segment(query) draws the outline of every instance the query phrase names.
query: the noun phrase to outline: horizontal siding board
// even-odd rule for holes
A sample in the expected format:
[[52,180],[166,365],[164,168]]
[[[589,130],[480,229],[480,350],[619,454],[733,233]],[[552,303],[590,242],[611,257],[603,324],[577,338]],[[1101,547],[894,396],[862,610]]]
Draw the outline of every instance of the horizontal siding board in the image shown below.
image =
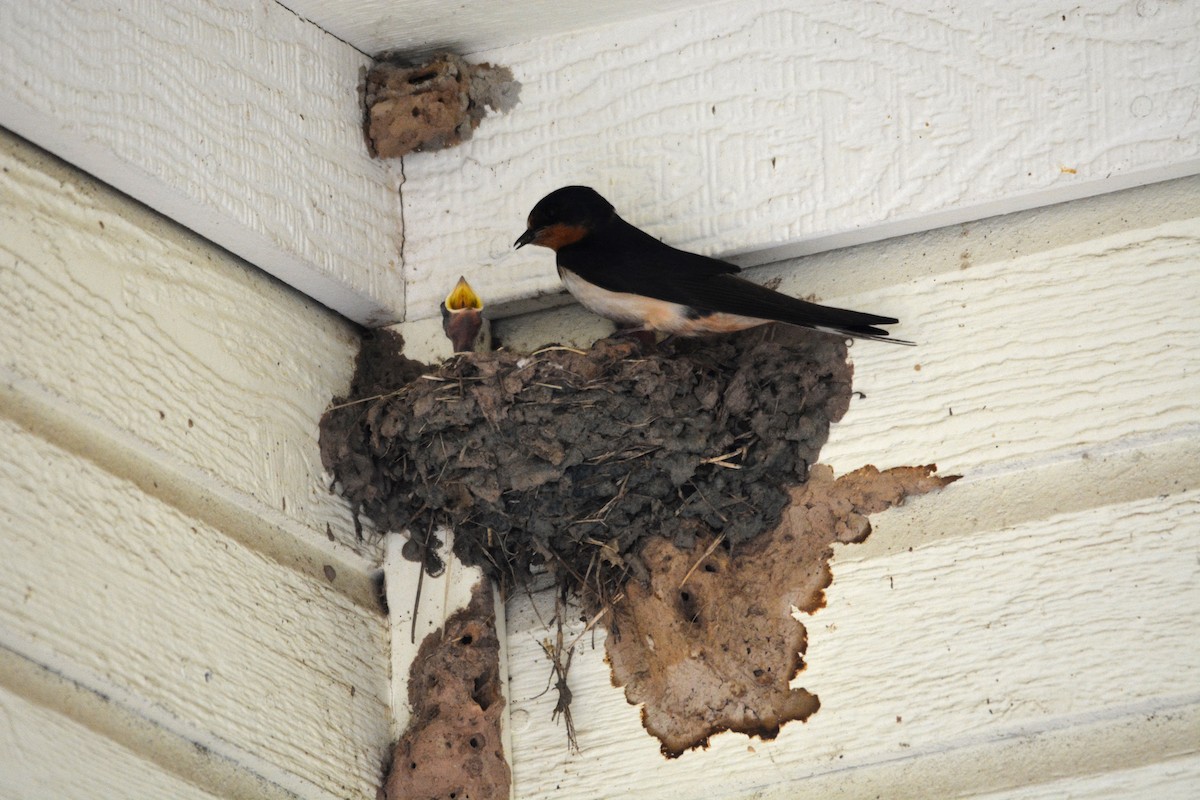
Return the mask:
[[[1028,523],[853,563],[836,560],[828,606],[805,620],[809,630],[808,667],[796,682],[820,695],[823,709],[805,724],[787,726],[773,743],[728,734],[716,737],[708,751],[665,762],[618,689],[611,688],[601,650],[584,646],[571,663],[572,708],[582,754],[570,754],[562,728],[548,723],[556,695],[544,692],[549,667],[541,651],[536,619],[523,610],[510,621],[512,670],[513,719],[516,733],[515,774],[518,797],[555,797],[560,786],[575,795],[665,797],[829,796],[838,782],[853,790],[831,793],[842,797],[952,795],[1040,783],[1047,760],[1064,770],[1104,771],[1119,763],[1102,761],[1117,749],[1122,765],[1135,766],[1195,750],[1194,729],[1200,713],[1200,630],[1193,610],[1200,605],[1200,573],[1191,552],[1200,536],[1200,491],[1193,490]],[[1004,744],[1055,733],[1035,759]],[[938,765],[935,778],[921,768],[923,758]]]
[[[1102,780],[1103,775],[1130,765],[1141,765],[1147,758],[1144,748],[1129,749],[1128,742],[1152,742],[1158,749],[1150,758],[1173,759],[1196,750],[1194,732],[1200,724],[1200,708],[1195,703],[1181,706],[1159,706],[1112,717],[1098,717],[993,740],[976,741],[951,751],[939,753],[913,752],[910,747],[898,759],[817,775],[805,779],[805,791],[809,797],[861,798],[869,800],[885,797],[901,800],[925,800],[930,797],[970,797],[985,787],[1008,787],[1018,795],[1023,788],[1067,775]],[[755,795],[756,800],[786,800],[794,796],[786,781]]]
[[968,539],[977,532],[1034,521],[1055,514],[1082,511],[1100,506],[1162,496],[1200,486],[1200,432],[1185,429],[1173,437],[1149,442],[1118,440],[1102,448],[1070,458],[1057,459],[988,477],[967,477],[955,483],[953,492],[940,493],[936,501],[916,502],[872,518],[875,534],[860,546],[847,549],[839,557],[843,562],[863,560],[937,541],[957,538]]
[[220,796],[200,789],[68,718],[29,701],[0,686],[0,718],[6,723],[0,726],[0,798],[55,798],[59,800],[139,800],[153,798],[175,798],[179,800],[217,800]]
[[[909,283],[982,265],[1024,257],[1035,258],[1098,238],[1155,228],[1165,223],[1200,218],[1200,176],[1192,176],[1083,199],[931,230],[915,234],[776,262],[746,270],[745,275],[756,282],[779,281],[782,289],[808,299],[844,307],[858,307],[858,294],[887,289],[889,297],[901,297]],[[613,330],[611,324],[570,302],[569,296],[558,296],[565,303],[559,308],[503,318],[492,323],[495,334],[510,348],[533,350],[553,340],[584,346]],[[925,315],[928,306],[921,305],[916,314]],[[400,326],[407,331],[417,323]],[[431,319],[424,327],[437,327]],[[912,318],[901,319],[907,327]]]
[[1131,798],[1153,798],[1157,800],[1193,800],[1200,785],[1200,757],[1193,756],[1168,760],[1141,767],[1055,781],[1049,783],[979,796],[983,800],[1069,800],[1075,798],[1090,800],[1127,800]]
[[[820,694],[824,708],[806,724],[788,726],[774,744],[731,735],[715,737],[708,752],[665,762],[609,679],[599,651],[578,651],[572,666],[573,711],[582,753],[570,755],[562,728],[549,721],[556,693],[543,693],[550,670],[538,643],[547,635],[523,598],[509,602],[517,794],[548,797],[559,786],[581,796],[872,797],[963,796],[1052,785],[1098,787],[1112,771],[1149,769],[1196,752],[1200,718],[1197,565],[1190,555],[1200,537],[1199,323],[1193,313],[1200,291],[1200,211],[1195,178],[763,267],[755,279],[780,278],[785,292],[901,317],[900,335],[919,340],[916,349],[855,343],[856,397],[821,455],[838,470],[930,462],[966,476],[948,489],[877,516],[866,544],[838,549],[828,607],[809,618],[809,666],[797,683]],[[602,330],[577,308],[504,321],[496,335],[518,347],[563,339],[583,345]]]
[[1200,298],[1200,217],[1110,236],[1027,257],[998,260],[915,281],[900,289],[870,291],[852,298],[857,307],[893,314],[906,321],[899,330],[919,343],[916,348],[890,348],[865,342],[854,347],[855,387],[867,396],[855,399],[843,421],[834,428],[821,458],[844,472],[870,462],[879,466],[936,461],[943,470],[974,475],[992,470],[1011,470],[1049,458],[1081,455],[1114,440],[1173,436],[1193,429],[1198,420],[1197,380],[1200,375],[1200,318],[1193,312]]
[[329,492],[318,452],[316,423],[330,399],[348,388],[358,341],[354,326],[242,262],[8,135],[0,148],[0,187],[8,201],[0,205],[0,369],[10,387],[9,414],[57,399],[82,424],[106,428],[186,471],[183,482],[207,484],[264,526],[288,528],[309,549],[338,550],[362,571],[378,548],[358,541],[347,505]]
[[52,0],[41,3],[0,3],[0,123],[363,324],[401,319],[405,292],[399,269],[401,232],[396,182],[385,165],[369,157],[361,135],[360,72],[371,62],[366,56],[275,2],[245,3],[226,0],[115,3],[104,0]]
[[1191,112],[1200,93],[1200,57],[1192,33],[1200,23],[1200,7],[1190,3],[1136,4],[1118,0],[1052,9],[1031,0],[934,7],[911,0],[884,3],[733,0],[479,52],[476,58],[510,66],[524,86],[517,109],[484,121],[471,141],[455,149],[405,158],[405,265],[410,320],[437,315],[437,304],[464,269],[482,296],[495,304],[561,290],[549,255],[533,247],[511,255],[511,246],[534,202],[551,189],[574,182],[593,185],[615,203],[622,215],[672,244],[710,254],[740,254],[741,263],[763,263],[1200,172],[1200,116]]
[[92,689],[123,698],[156,724],[304,797],[373,796],[388,735],[387,637],[384,618],[355,604],[323,580],[286,568],[71,454],[6,421],[0,423],[0,518],[6,531],[4,572],[0,587],[0,633],[7,648],[54,667]]

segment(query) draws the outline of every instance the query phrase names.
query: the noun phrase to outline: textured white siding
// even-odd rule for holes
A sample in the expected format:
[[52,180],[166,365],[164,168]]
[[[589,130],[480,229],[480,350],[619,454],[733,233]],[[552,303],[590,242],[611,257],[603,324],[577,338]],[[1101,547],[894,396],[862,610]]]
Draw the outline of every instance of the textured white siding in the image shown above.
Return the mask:
[[[1200,50],[1193,45],[1200,5],[1188,2],[1114,0],[1057,6],[1029,0],[930,5],[919,0],[728,0],[685,7],[677,0],[631,19],[632,2],[469,2],[451,12],[431,1],[292,0],[288,2],[57,0],[0,3],[0,124],[42,145],[346,315],[367,325],[429,318],[458,275],[467,272],[493,306],[559,290],[548,261],[509,249],[534,201],[566,183],[592,183],[632,220],[678,244],[758,264],[1200,172]],[[484,121],[473,140],[449,151],[414,154],[391,166],[369,159],[362,137],[358,89],[368,52],[446,46],[512,68],[524,87],[517,108]]]
[[1200,3],[1115,0],[1054,6],[1035,0],[932,4],[918,0],[808,2],[804,0],[732,0],[479,52],[477,58],[510,66],[523,84],[520,105],[505,115],[483,121],[473,140],[456,149],[406,157],[403,193],[408,320],[437,315],[437,304],[461,272],[493,303],[560,291],[550,256],[536,248],[510,251],[532,205],[545,193],[564,184],[589,184],[609,198],[624,217],[675,245],[759,264],[1200,172],[1200,51],[1195,42]]
[[402,236],[396,182],[385,165],[370,158],[363,143],[358,85],[369,58],[275,2],[114,0],[5,0],[0,3],[0,124],[39,144],[361,323],[394,321],[402,317],[405,290],[399,268]]
[[[149,209],[4,132],[0,142],[0,798],[373,798],[410,652],[412,564],[389,558],[392,629],[375,604],[372,582],[385,548],[357,538],[346,505],[328,492],[315,441],[320,412],[350,381],[359,330],[325,306],[367,323],[409,316],[408,330],[437,338],[436,305],[460,273],[495,307],[559,290],[548,252],[508,250],[530,205],[549,188],[584,181],[607,193],[627,217],[678,245],[769,264],[750,273],[795,294],[899,317],[915,349],[856,344],[857,397],[823,454],[836,471],[935,462],[962,481],[879,517],[867,544],[838,549],[828,606],[809,619],[809,666],[797,681],[822,697],[822,711],[769,742],[719,735],[709,749],[666,762],[610,679],[599,648],[576,653],[571,678],[581,753],[568,753],[529,601],[510,599],[508,629],[515,795],[522,798],[1193,797],[1200,782],[1200,179],[1191,177],[1005,216],[988,216],[1200,170],[1198,4],[1120,0],[1057,8],[1035,3],[719,2],[528,42],[501,31],[476,55],[513,67],[525,88],[514,112],[487,120],[465,147],[405,159],[402,205],[392,170],[365,157],[356,90],[365,55],[285,8],[341,3],[0,2],[0,122],[128,192]],[[496,334],[510,347],[592,339],[605,328],[576,306],[502,320]],[[448,35],[412,16],[440,5],[358,3],[346,30],[380,35],[379,18],[400,19],[428,44]],[[426,581],[419,634],[451,610],[464,580]],[[221,245],[162,220],[162,212]]]
[[[1194,762],[1200,743],[1200,326],[1200,179],[1191,178],[764,267],[756,278],[783,277],[783,289],[845,306],[898,315],[900,335],[918,340],[916,349],[861,342],[854,345],[857,396],[843,422],[833,427],[822,459],[843,473],[869,462],[882,467],[933,462],[962,481],[875,518],[875,531],[865,544],[838,548],[827,607],[804,620],[809,632],[808,666],[795,683],[819,694],[823,708],[805,724],[790,724],[773,743],[724,733],[708,749],[666,762],[609,676],[601,649],[577,652],[572,669],[573,710],[581,753],[568,753],[563,729],[549,721],[557,695],[544,692],[550,668],[538,643],[545,635],[522,598],[509,603],[516,796],[643,797],[647,798],[946,797],[1004,792],[1003,797],[1183,797],[1200,790]],[[496,335],[517,346],[585,340],[603,328],[578,307],[504,322]]]
[[[0,747],[0,789],[5,797],[126,797],[195,796],[344,798],[373,796],[389,734],[388,634],[369,584],[380,550],[356,540],[346,505],[328,493],[317,452],[316,421],[332,395],[347,388],[357,335],[347,322],[255,269],[6,133],[0,141],[0,528],[0,688],[13,747]],[[47,760],[37,741],[54,741],[58,758]],[[78,772],[100,768],[94,782]]]

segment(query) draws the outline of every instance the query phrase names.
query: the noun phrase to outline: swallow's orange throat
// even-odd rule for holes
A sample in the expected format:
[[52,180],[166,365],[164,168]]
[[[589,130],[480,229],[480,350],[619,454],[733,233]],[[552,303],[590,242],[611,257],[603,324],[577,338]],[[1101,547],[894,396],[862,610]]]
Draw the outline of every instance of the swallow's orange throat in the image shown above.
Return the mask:
[[556,251],[561,248],[577,242],[584,238],[589,231],[586,226],[563,223],[553,223],[538,230],[532,243],[549,248]]

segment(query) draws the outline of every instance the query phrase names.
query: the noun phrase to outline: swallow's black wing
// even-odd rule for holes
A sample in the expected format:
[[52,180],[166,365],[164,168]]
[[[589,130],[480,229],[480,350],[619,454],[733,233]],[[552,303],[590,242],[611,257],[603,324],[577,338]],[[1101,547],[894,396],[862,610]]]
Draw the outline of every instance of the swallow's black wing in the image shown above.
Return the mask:
[[607,273],[613,273],[611,279],[623,282],[640,279],[650,274],[669,280],[680,275],[703,277],[741,272],[739,267],[727,262],[674,248],[618,217],[614,217],[610,223],[573,246],[567,254],[572,262],[562,264],[590,280]]
[[700,314],[720,312],[836,331],[855,336],[906,344],[912,342],[890,338],[888,331],[874,326],[896,324],[898,320],[891,317],[820,305],[786,295],[738,277],[739,268],[726,262],[670,247],[618,218],[619,226],[611,226],[598,235],[594,234],[576,245],[559,250],[559,264],[604,289],[646,296],[688,306]]
[[691,299],[687,304],[699,311],[722,312],[839,332],[855,336],[889,341],[900,344],[912,345],[909,341],[890,338],[888,330],[875,326],[899,323],[896,318],[817,304],[792,297],[732,275],[719,275],[700,280],[684,281],[684,290]]

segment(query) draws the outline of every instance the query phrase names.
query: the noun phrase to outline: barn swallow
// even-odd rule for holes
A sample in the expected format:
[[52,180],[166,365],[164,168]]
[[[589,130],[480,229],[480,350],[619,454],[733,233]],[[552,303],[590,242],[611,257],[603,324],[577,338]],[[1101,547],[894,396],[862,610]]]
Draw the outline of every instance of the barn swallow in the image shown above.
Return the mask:
[[513,243],[516,248],[532,243],[555,250],[558,272],[567,289],[586,308],[621,325],[685,336],[740,330],[777,321],[842,335],[906,345],[914,342],[891,338],[888,331],[875,326],[897,324],[896,318],[819,305],[785,295],[739,277],[740,268],[727,262],[675,249],[623,220],[608,201],[588,186],[567,186],[550,193],[535,205],[528,218],[526,231]]
[[455,353],[470,352],[473,348],[475,340],[482,326],[482,318],[483,302],[461,275],[458,282],[442,303],[441,310],[444,332],[451,342]]

